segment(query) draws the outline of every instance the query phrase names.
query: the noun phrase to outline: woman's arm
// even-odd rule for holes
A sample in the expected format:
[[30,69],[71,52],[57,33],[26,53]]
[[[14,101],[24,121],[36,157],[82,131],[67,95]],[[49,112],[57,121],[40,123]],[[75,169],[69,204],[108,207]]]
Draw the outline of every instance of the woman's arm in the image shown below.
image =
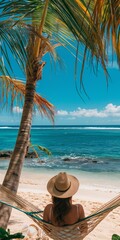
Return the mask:
[[52,204],[48,204],[45,208],[43,214],[43,220],[47,221],[48,222],[52,221],[51,220],[50,218],[49,220],[50,211],[50,207],[51,209]]
[[[88,230],[88,224],[86,220],[82,222],[80,222],[80,229],[81,233],[86,233]],[[79,204],[79,218],[80,220],[85,218],[85,214],[83,206]]]
[[[45,208],[43,214],[43,220],[47,222],[51,222],[51,219],[49,219],[50,213],[50,211],[52,204],[48,204]],[[43,229],[46,234],[48,234],[49,230],[45,228],[47,227],[44,225],[43,224]]]

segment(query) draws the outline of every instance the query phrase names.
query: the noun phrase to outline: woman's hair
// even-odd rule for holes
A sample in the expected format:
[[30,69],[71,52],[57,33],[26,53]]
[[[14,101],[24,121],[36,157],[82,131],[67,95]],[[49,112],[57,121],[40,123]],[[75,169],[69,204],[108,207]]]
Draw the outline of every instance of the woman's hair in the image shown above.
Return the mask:
[[55,219],[55,220],[58,224],[59,225],[64,225],[64,219],[65,215],[69,212],[71,208],[71,204],[70,201],[71,197],[67,198],[59,198],[52,196],[53,206],[53,215]]

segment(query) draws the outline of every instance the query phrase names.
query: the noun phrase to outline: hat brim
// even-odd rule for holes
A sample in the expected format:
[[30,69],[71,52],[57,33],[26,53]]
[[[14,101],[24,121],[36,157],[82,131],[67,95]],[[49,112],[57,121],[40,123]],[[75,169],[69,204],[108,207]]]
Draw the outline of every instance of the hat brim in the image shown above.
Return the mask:
[[70,183],[70,188],[66,191],[63,192],[59,191],[55,188],[55,183],[54,185],[56,177],[57,176],[55,176],[48,181],[47,188],[48,192],[53,196],[60,198],[67,198],[73,196],[78,190],[79,186],[79,182],[77,178],[71,175],[68,175],[68,177],[70,181],[71,185]]

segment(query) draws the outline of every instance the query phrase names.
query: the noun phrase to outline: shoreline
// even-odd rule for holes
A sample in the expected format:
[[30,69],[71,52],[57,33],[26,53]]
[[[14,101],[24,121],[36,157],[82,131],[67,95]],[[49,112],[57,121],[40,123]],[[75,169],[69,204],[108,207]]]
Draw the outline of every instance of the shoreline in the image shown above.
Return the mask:
[[[78,192],[76,193],[76,197],[78,197],[82,200],[86,200],[87,196],[87,200],[95,202],[97,201],[101,203],[104,203],[113,197],[120,193],[120,174],[105,172],[106,173],[96,172],[98,173],[93,172],[89,172],[77,170],[73,170],[59,169],[36,168],[25,168],[25,166],[22,170],[22,174],[21,174],[19,186],[18,191],[19,193],[20,191],[24,192],[27,190],[28,192],[41,193],[46,193],[47,195],[47,191],[46,186],[49,179],[53,176],[57,174],[61,171],[65,171],[72,175],[75,175],[78,179],[80,183],[80,187]],[[6,170],[2,169],[1,171],[0,169],[0,181],[2,184],[2,181],[5,175],[6,171]],[[34,188],[31,187],[34,186]]]

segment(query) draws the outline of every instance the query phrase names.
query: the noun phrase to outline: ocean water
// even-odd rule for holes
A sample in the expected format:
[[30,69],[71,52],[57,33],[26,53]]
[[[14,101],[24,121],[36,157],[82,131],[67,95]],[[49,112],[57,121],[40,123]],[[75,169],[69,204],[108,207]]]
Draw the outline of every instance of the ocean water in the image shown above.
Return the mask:
[[[42,152],[37,150],[39,154],[39,159],[26,159],[24,163],[24,168],[51,169],[60,169],[79,170],[89,172],[96,172],[102,173],[106,172],[120,174],[120,126],[114,126],[33,126],[31,130],[31,141],[33,145],[40,145],[48,148],[52,153],[51,157]],[[0,151],[5,150],[12,150],[14,147],[18,131],[18,126],[0,126]],[[0,160],[0,169],[4,169],[7,168],[8,162],[7,160]]]

